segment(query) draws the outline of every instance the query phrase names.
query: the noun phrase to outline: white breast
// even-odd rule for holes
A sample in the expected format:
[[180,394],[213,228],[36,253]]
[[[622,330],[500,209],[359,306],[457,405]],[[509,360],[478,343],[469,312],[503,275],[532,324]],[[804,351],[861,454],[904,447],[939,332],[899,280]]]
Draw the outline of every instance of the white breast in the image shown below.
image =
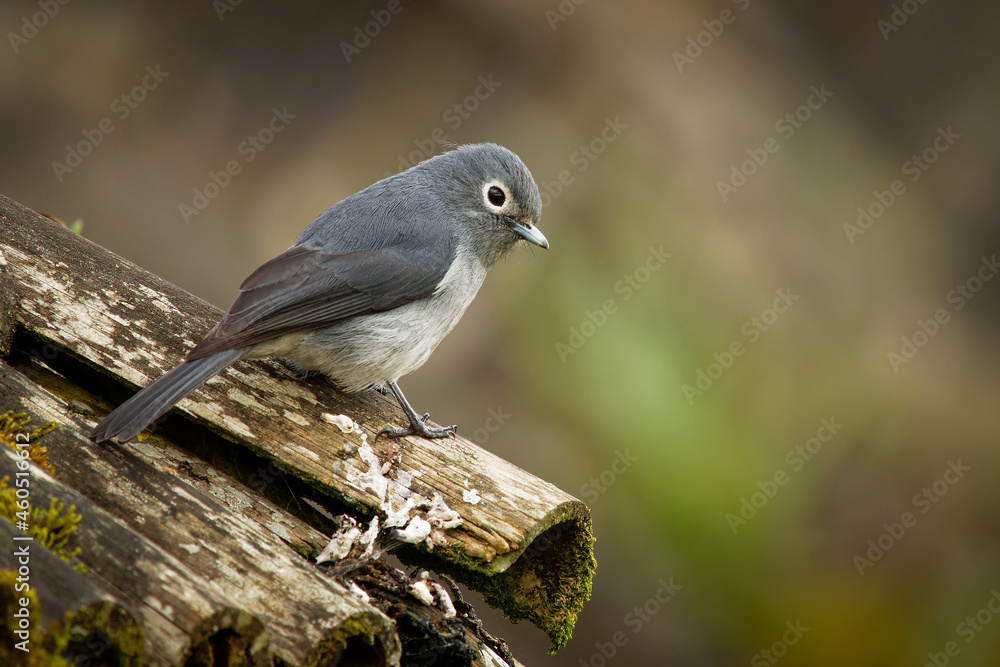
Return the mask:
[[327,375],[346,391],[360,391],[374,384],[397,379],[420,367],[444,337],[457,323],[481,286],[487,271],[473,253],[460,247],[455,261],[440,282],[432,297],[413,302],[389,311],[349,319],[320,330],[287,336],[267,351],[271,354],[284,357],[302,370],[317,370]]

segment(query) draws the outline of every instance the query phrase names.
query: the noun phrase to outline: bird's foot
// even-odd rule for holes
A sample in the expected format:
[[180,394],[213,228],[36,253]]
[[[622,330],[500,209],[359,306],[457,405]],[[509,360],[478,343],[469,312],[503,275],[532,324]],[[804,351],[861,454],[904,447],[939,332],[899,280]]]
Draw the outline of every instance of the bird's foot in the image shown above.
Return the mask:
[[425,423],[429,417],[429,413],[425,413],[419,421],[411,421],[411,424],[407,427],[399,429],[385,428],[378,432],[376,436],[376,441],[379,437],[384,436],[390,439],[396,439],[408,436],[417,435],[426,438],[431,439],[447,437],[455,437],[457,425],[445,427],[435,427],[427,426]]

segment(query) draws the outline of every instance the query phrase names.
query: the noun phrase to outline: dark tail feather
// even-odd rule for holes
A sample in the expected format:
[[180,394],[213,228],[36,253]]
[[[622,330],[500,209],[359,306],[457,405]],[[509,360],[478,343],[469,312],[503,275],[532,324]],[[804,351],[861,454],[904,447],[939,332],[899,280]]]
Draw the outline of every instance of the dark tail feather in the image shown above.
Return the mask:
[[116,436],[119,442],[125,442],[135,437],[153,421],[166,412],[197,387],[236,361],[246,352],[246,347],[223,351],[192,361],[183,362],[147,386],[108,415],[89,435],[98,443]]

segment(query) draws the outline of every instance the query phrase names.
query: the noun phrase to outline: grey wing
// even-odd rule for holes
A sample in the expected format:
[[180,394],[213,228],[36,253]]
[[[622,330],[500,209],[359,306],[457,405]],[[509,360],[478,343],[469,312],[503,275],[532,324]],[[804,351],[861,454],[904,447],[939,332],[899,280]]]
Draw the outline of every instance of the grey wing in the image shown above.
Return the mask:
[[225,350],[249,346],[295,332],[318,329],[349,317],[391,309],[433,294],[455,258],[455,243],[452,234],[437,234],[436,238],[422,239],[423,244],[411,243],[377,249],[338,253],[296,245],[260,267],[241,284],[240,293],[224,317],[188,355],[187,362]]

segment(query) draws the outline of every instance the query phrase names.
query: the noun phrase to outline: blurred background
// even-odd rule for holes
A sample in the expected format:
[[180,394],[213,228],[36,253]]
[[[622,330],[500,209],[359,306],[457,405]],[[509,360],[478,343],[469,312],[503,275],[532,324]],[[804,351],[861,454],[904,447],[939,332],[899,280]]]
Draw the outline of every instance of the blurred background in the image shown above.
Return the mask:
[[50,3],[17,0],[0,4],[0,193],[66,221],[84,220],[83,235],[225,309],[248,272],[291,244],[302,227],[337,200],[454,144],[495,141],[517,152],[532,171],[546,200],[541,224],[552,250],[521,253],[495,270],[463,320],[425,367],[402,383],[413,402],[478,443],[585,500],[592,509],[599,568],[572,642],[553,658],[541,632],[478,606],[489,630],[509,640],[514,655],[529,665],[995,665],[1000,655],[1000,495],[997,491],[998,444],[1000,253],[999,9],[973,2],[631,2],[573,1],[301,3]]

